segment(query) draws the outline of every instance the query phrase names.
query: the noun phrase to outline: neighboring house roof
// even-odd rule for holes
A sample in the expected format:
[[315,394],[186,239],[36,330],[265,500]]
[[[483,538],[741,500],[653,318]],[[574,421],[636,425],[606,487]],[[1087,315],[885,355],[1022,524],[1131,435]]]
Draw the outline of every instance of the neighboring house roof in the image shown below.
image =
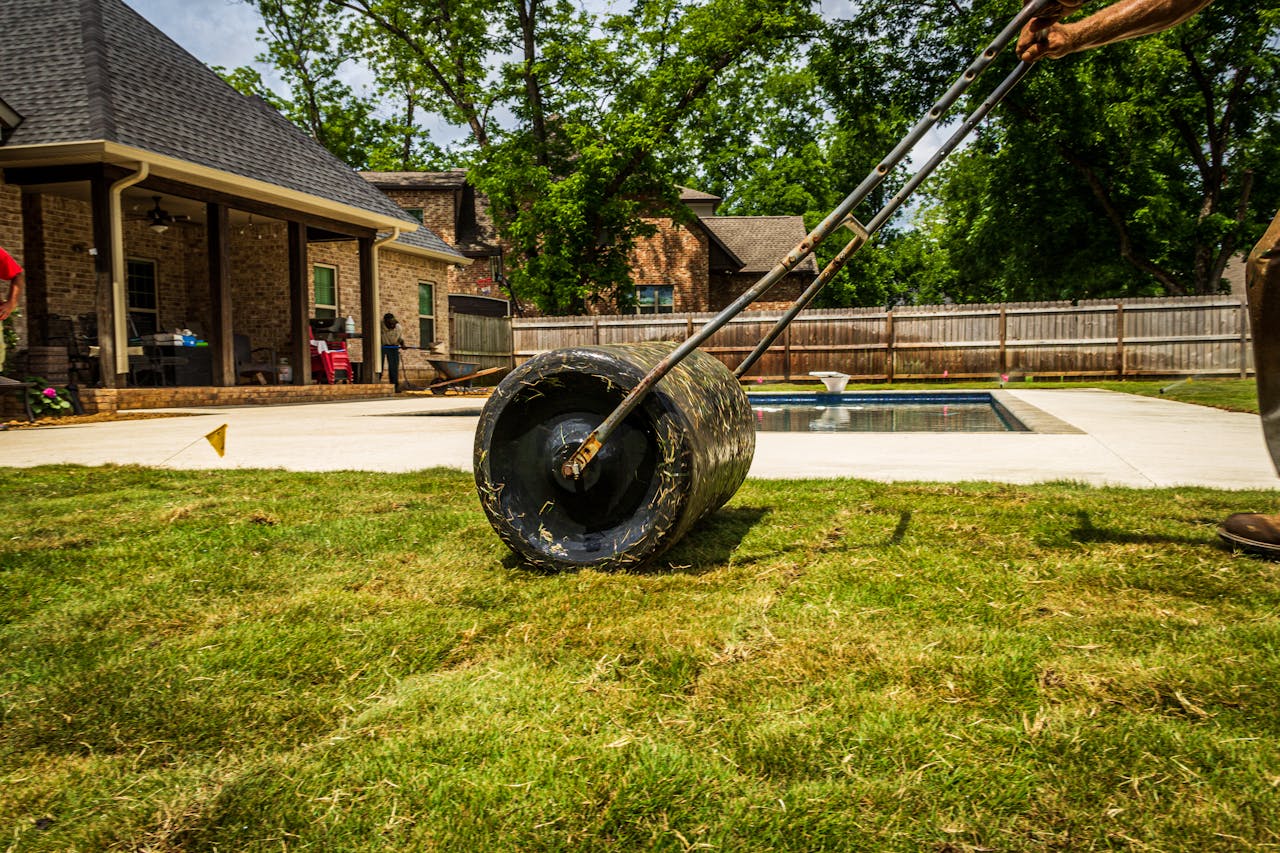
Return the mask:
[[719,203],[723,199],[718,196],[677,185],[677,187],[680,191],[680,200],[685,203],[694,202],[710,202]]
[[366,181],[377,188],[385,190],[406,189],[460,189],[466,185],[467,169],[454,169],[442,172],[417,172],[413,171],[387,172],[363,171],[358,174]]
[[[25,118],[0,149],[0,155],[29,146],[52,146],[71,143],[106,142],[266,184],[415,226],[412,220],[380,192],[259,98],[243,96],[120,0],[3,0],[0,4],[0,28],[7,49],[0,51],[0,74],[10,106]],[[458,254],[440,242],[446,254]]]
[[[700,218],[701,223],[710,231],[743,262],[741,273],[767,273],[808,236],[802,216],[716,216]],[[812,254],[796,267],[795,271],[817,273],[816,261]]]
[[457,250],[468,257],[484,257],[494,254],[500,247],[499,236],[492,219],[486,197],[468,183],[466,169],[454,169],[441,172],[359,172],[361,177],[375,187],[387,192],[422,190],[461,193],[460,203],[455,207],[456,213],[454,244]]

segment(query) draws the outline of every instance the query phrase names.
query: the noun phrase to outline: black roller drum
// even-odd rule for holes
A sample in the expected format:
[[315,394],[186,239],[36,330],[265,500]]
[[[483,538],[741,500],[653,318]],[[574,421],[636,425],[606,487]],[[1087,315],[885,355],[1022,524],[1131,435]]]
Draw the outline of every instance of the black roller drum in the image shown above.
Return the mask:
[[697,350],[677,364],[617,428],[577,479],[562,476],[561,465],[653,367],[674,349],[675,343],[654,343],[569,348],[542,353],[509,374],[486,402],[476,434],[474,468],[480,500],[497,534],[512,550],[536,566],[556,570],[587,567],[613,569],[634,566],[654,557],[679,540],[699,519],[728,501],[745,480],[756,444],[750,404],[732,373],[716,359]]

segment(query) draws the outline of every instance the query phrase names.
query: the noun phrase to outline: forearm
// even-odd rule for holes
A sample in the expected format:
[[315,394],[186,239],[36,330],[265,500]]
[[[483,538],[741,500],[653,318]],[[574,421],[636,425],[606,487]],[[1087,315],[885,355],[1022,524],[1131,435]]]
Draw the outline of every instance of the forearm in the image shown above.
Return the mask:
[[1186,21],[1213,0],[1121,0],[1077,22],[1060,25],[1071,53],[1091,49],[1116,42],[1164,31]]

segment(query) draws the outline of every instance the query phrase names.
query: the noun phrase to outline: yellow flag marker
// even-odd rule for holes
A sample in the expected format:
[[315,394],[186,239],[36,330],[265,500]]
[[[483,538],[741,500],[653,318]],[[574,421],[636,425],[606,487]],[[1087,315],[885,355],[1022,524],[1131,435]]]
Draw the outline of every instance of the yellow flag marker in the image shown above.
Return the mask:
[[204,436],[216,452],[219,457],[223,457],[225,453],[226,432],[228,425],[224,424]]

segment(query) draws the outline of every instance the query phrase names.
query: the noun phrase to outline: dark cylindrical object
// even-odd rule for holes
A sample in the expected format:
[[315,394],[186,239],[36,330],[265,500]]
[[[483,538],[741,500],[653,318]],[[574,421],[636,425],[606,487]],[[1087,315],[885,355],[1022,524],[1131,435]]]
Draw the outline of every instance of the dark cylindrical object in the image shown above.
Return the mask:
[[579,568],[616,569],[639,565],[677,542],[697,521],[729,500],[745,480],[756,445],[750,404],[732,373],[716,359],[698,350],[679,362],[626,418],[577,480],[562,475],[561,465],[650,370],[676,347],[673,342],[567,348],[540,354],[508,375],[485,404],[476,433],[474,467],[480,501],[500,539],[535,566],[556,570]]

